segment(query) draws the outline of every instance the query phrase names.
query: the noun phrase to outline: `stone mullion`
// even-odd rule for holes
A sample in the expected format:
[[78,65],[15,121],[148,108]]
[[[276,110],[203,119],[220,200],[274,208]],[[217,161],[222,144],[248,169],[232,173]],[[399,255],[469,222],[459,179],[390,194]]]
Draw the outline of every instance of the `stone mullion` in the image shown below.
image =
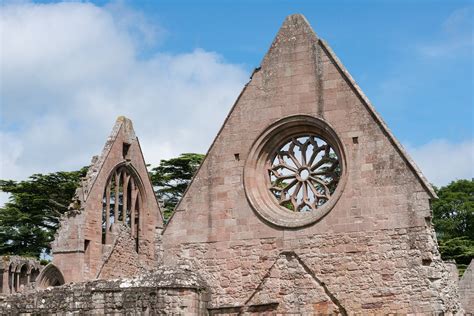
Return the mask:
[[15,272],[15,283],[16,285],[15,292],[18,292],[20,288],[20,274],[19,272]]
[[131,234],[133,238],[135,235],[135,210],[137,194],[138,193],[137,190],[133,176],[130,180],[132,189],[131,190],[131,218],[130,222],[131,228]]
[[117,170],[115,173],[115,188],[114,207],[114,223],[117,223],[118,221],[119,209],[119,192],[120,178],[120,174]]
[[136,224],[136,238],[138,242],[140,230],[141,224],[141,218],[140,213],[142,209],[142,201],[141,196],[137,189],[137,194],[136,203],[138,203],[138,209],[137,213],[138,217],[138,221]]
[[123,174],[123,188],[122,197],[123,201],[122,216],[122,221],[124,225],[126,225],[127,211],[128,189],[128,185],[130,177],[126,171],[124,171]]
[[15,279],[15,275],[14,271],[10,271],[9,276],[10,280],[10,284],[11,290],[10,288],[10,293],[14,293],[15,292],[14,285]]
[[112,182],[111,180],[107,185],[106,192],[106,215],[105,234],[105,240],[107,244],[109,231],[110,223],[110,194]]

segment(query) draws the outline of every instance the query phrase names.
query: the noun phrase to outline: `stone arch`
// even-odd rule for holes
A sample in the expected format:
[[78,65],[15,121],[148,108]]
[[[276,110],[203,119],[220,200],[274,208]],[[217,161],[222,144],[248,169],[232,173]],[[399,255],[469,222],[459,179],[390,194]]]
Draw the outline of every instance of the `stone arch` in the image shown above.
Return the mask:
[[38,288],[46,288],[52,286],[59,286],[64,284],[65,283],[63,274],[61,272],[54,264],[50,263],[39,273],[39,274],[36,279],[36,283]]
[[135,239],[136,249],[138,253],[138,242],[141,229],[140,222],[141,215],[142,217],[144,196],[145,192],[142,181],[138,173],[131,164],[125,163],[121,163],[112,170],[108,178],[107,183],[104,189],[102,211],[102,243],[107,244],[111,243],[110,233],[113,231],[113,227],[117,222],[130,228],[132,237]]
[[19,274],[18,285],[17,284],[18,288],[17,290],[21,290],[22,288],[27,286],[29,280],[28,279],[28,273],[29,267],[27,263],[24,263],[24,264],[18,267],[17,270]]
[[30,276],[30,282],[35,282],[40,272],[40,269],[36,267],[34,267],[31,269]]

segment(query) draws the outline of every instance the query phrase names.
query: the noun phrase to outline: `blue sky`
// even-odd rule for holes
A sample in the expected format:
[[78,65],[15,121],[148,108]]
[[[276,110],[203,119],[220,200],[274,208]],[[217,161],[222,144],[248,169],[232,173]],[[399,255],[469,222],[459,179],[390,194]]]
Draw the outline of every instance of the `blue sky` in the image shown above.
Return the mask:
[[[163,40],[161,49],[174,52],[186,52],[198,47],[217,52],[231,63],[243,64],[250,73],[252,67],[257,67],[286,15],[293,13],[301,13],[305,15],[317,33],[329,43],[375,105],[398,137],[413,145],[423,144],[434,138],[446,138],[457,142],[473,138],[473,45],[474,10],[472,1],[222,1],[136,1],[131,3],[135,9],[148,12],[149,16],[170,32]],[[457,41],[467,41],[471,41],[462,45]],[[446,25],[451,20],[451,26]]]
[[474,177],[474,93],[473,37],[474,5],[472,1],[145,1],[47,2],[3,1],[0,16],[2,43],[0,95],[1,115],[0,137],[1,161],[0,178],[22,179],[33,173],[76,169],[88,163],[91,156],[99,153],[117,115],[127,115],[133,119],[148,162],[155,165],[160,159],[191,151],[205,152],[253,68],[258,66],[285,17],[294,13],[304,14],[320,37],[328,42],[375,106],[396,136],[405,146],[431,182],[441,186],[457,178]]

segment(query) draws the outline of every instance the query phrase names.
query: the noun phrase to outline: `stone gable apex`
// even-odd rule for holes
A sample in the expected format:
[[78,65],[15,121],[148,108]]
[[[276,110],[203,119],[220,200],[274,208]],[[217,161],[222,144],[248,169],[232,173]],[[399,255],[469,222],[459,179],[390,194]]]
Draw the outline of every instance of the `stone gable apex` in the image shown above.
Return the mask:
[[[81,185],[76,192],[75,200],[71,205],[70,210],[62,217],[52,245],[53,261],[64,275],[66,282],[74,282],[97,278],[105,260],[112,266],[119,266],[113,273],[124,276],[140,267],[150,267],[157,254],[157,242],[163,225],[162,214],[153,189],[139,141],[134,131],[132,121],[125,117],[118,117],[110,135],[107,140],[100,156],[95,156]],[[114,250],[115,246],[122,252],[117,256]],[[130,229],[120,230],[122,225],[126,226]],[[112,273],[106,274],[100,276],[110,277]],[[124,242],[116,243],[117,238]]]
[[112,146],[116,140],[122,128],[124,133],[124,141],[131,145],[133,140],[139,140],[136,136],[133,128],[133,124],[131,120],[123,116],[119,116],[116,121],[109,136],[108,137],[100,155],[92,158],[91,164],[89,168],[86,176],[83,182],[83,200],[86,201],[93,186],[102,168],[104,163],[108,156],[113,146]]
[[[254,72],[232,108],[200,167],[163,232],[163,263],[168,264],[188,264],[209,281],[212,310],[235,310],[237,302],[246,302],[281,253],[295,252],[303,261],[310,276],[323,281],[347,312],[407,313],[422,312],[429,313],[460,309],[454,295],[455,289],[446,276],[449,272],[440,257],[431,220],[430,202],[436,195],[391,133],[327,44],[319,39],[302,16],[293,14],[286,19],[261,64]],[[249,304],[249,310],[276,309],[290,313],[294,308],[279,299],[268,287],[269,291],[259,292]],[[293,260],[279,260],[283,269],[268,281],[286,287],[284,275],[291,270]],[[302,281],[321,290],[314,282],[304,277]],[[312,309],[305,301],[300,308]],[[295,188],[293,194],[287,188]]]
[[[280,96],[284,94],[295,96],[299,95],[301,103],[313,103],[313,108],[310,114],[307,109],[299,110],[304,106],[286,103],[287,110],[272,105],[270,100],[264,100],[267,104],[260,111],[271,114],[261,116],[268,119],[268,125],[280,118],[294,114],[309,114],[327,121],[325,115],[327,111],[325,91],[334,83],[335,76],[343,79],[363,107],[357,111],[365,111],[372,121],[370,124],[375,124],[404,162],[407,168],[419,182],[430,198],[437,198],[435,191],[403,147],[395,137],[374,107],[353,78],[327,43],[316,34],[304,16],[300,14],[295,14],[287,17],[263,59],[260,67],[256,68],[250,77],[250,81],[246,84],[229,112],[216,136],[207,152],[206,157],[175,210],[182,211],[186,198],[193,198],[188,192],[193,186],[197,185],[195,179],[200,177],[211,153],[223,150],[217,147],[228,146],[219,141],[232,117],[242,116],[241,112],[251,109],[242,105],[252,103],[252,107],[261,107],[262,99],[267,98],[266,93],[271,90],[282,90]],[[278,85],[278,77],[283,75],[291,76],[293,81],[299,81],[303,84],[293,84],[302,91],[291,90],[291,85]],[[307,58],[306,70],[290,68],[287,64]],[[331,79],[323,78],[327,62],[338,72],[330,74]],[[313,76],[314,81],[304,86],[304,78],[301,74]],[[312,100],[307,91],[311,89],[316,90]],[[233,133],[250,134],[246,129],[238,131],[234,130]],[[248,92],[248,87],[258,86],[257,91]],[[246,156],[239,153],[239,159],[245,160]],[[257,97],[261,100],[252,102],[248,100]],[[360,131],[347,133],[353,135],[359,135]],[[301,47],[301,41],[306,45],[306,49]],[[174,213],[169,222],[173,221]],[[310,52],[310,56],[304,54]]]
[[[87,202],[90,194],[98,178],[99,178],[103,172],[108,174],[111,170],[103,170],[104,165],[109,158],[110,160],[111,150],[119,151],[124,150],[122,146],[113,146],[120,135],[120,141],[123,142],[124,146],[136,146],[137,155],[133,155],[133,158],[122,158],[123,162],[128,165],[132,164],[136,166],[134,168],[143,182],[142,184],[153,191],[153,187],[147,171],[146,164],[139,140],[135,133],[133,126],[133,122],[128,118],[124,116],[118,116],[111,132],[108,137],[100,155],[96,156],[93,156],[90,166],[86,175],[82,181],[81,186],[76,192],[76,197],[78,197],[82,203]],[[156,198],[151,200],[155,200],[157,209],[160,209]],[[115,153],[115,156],[122,156],[124,153]],[[160,211],[160,218],[162,218],[161,209]]]

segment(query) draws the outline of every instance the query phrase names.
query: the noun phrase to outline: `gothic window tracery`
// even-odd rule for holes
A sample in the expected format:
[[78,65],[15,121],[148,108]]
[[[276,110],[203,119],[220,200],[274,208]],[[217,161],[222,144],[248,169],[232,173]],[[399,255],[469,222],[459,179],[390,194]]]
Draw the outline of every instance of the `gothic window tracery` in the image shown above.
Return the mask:
[[105,188],[103,198],[102,227],[102,244],[110,243],[109,237],[114,225],[119,222],[131,228],[131,234],[134,238],[136,243],[136,249],[138,252],[138,239],[140,227],[140,215],[142,207],[142,200],[138,178],[132,170],[124,165],[115,169],[112,173]]
[[284,143],[275,153],[271,160],[271,164],[268,170],[270,181],[270,191],[276,199],[280,205],[291,211],[298,212],[307,212],[314,211],[326,203],[334,192],[338,184],[341,173],[341,169],[338,157],[333,148],[324,140],[316,135],[307,134],[297,137],[293,137]]
[[306,115],[296,115],[286,117],[268,126],[254,142],[246,160],[243,177],[246,197],[256,213],[265,221],[278,226],[295,228],[313,224],[319,221],[333,209],[341,196],[347,181],[347,161],[345,157],[343,144],[334,130],[328,123],[319,118]]

